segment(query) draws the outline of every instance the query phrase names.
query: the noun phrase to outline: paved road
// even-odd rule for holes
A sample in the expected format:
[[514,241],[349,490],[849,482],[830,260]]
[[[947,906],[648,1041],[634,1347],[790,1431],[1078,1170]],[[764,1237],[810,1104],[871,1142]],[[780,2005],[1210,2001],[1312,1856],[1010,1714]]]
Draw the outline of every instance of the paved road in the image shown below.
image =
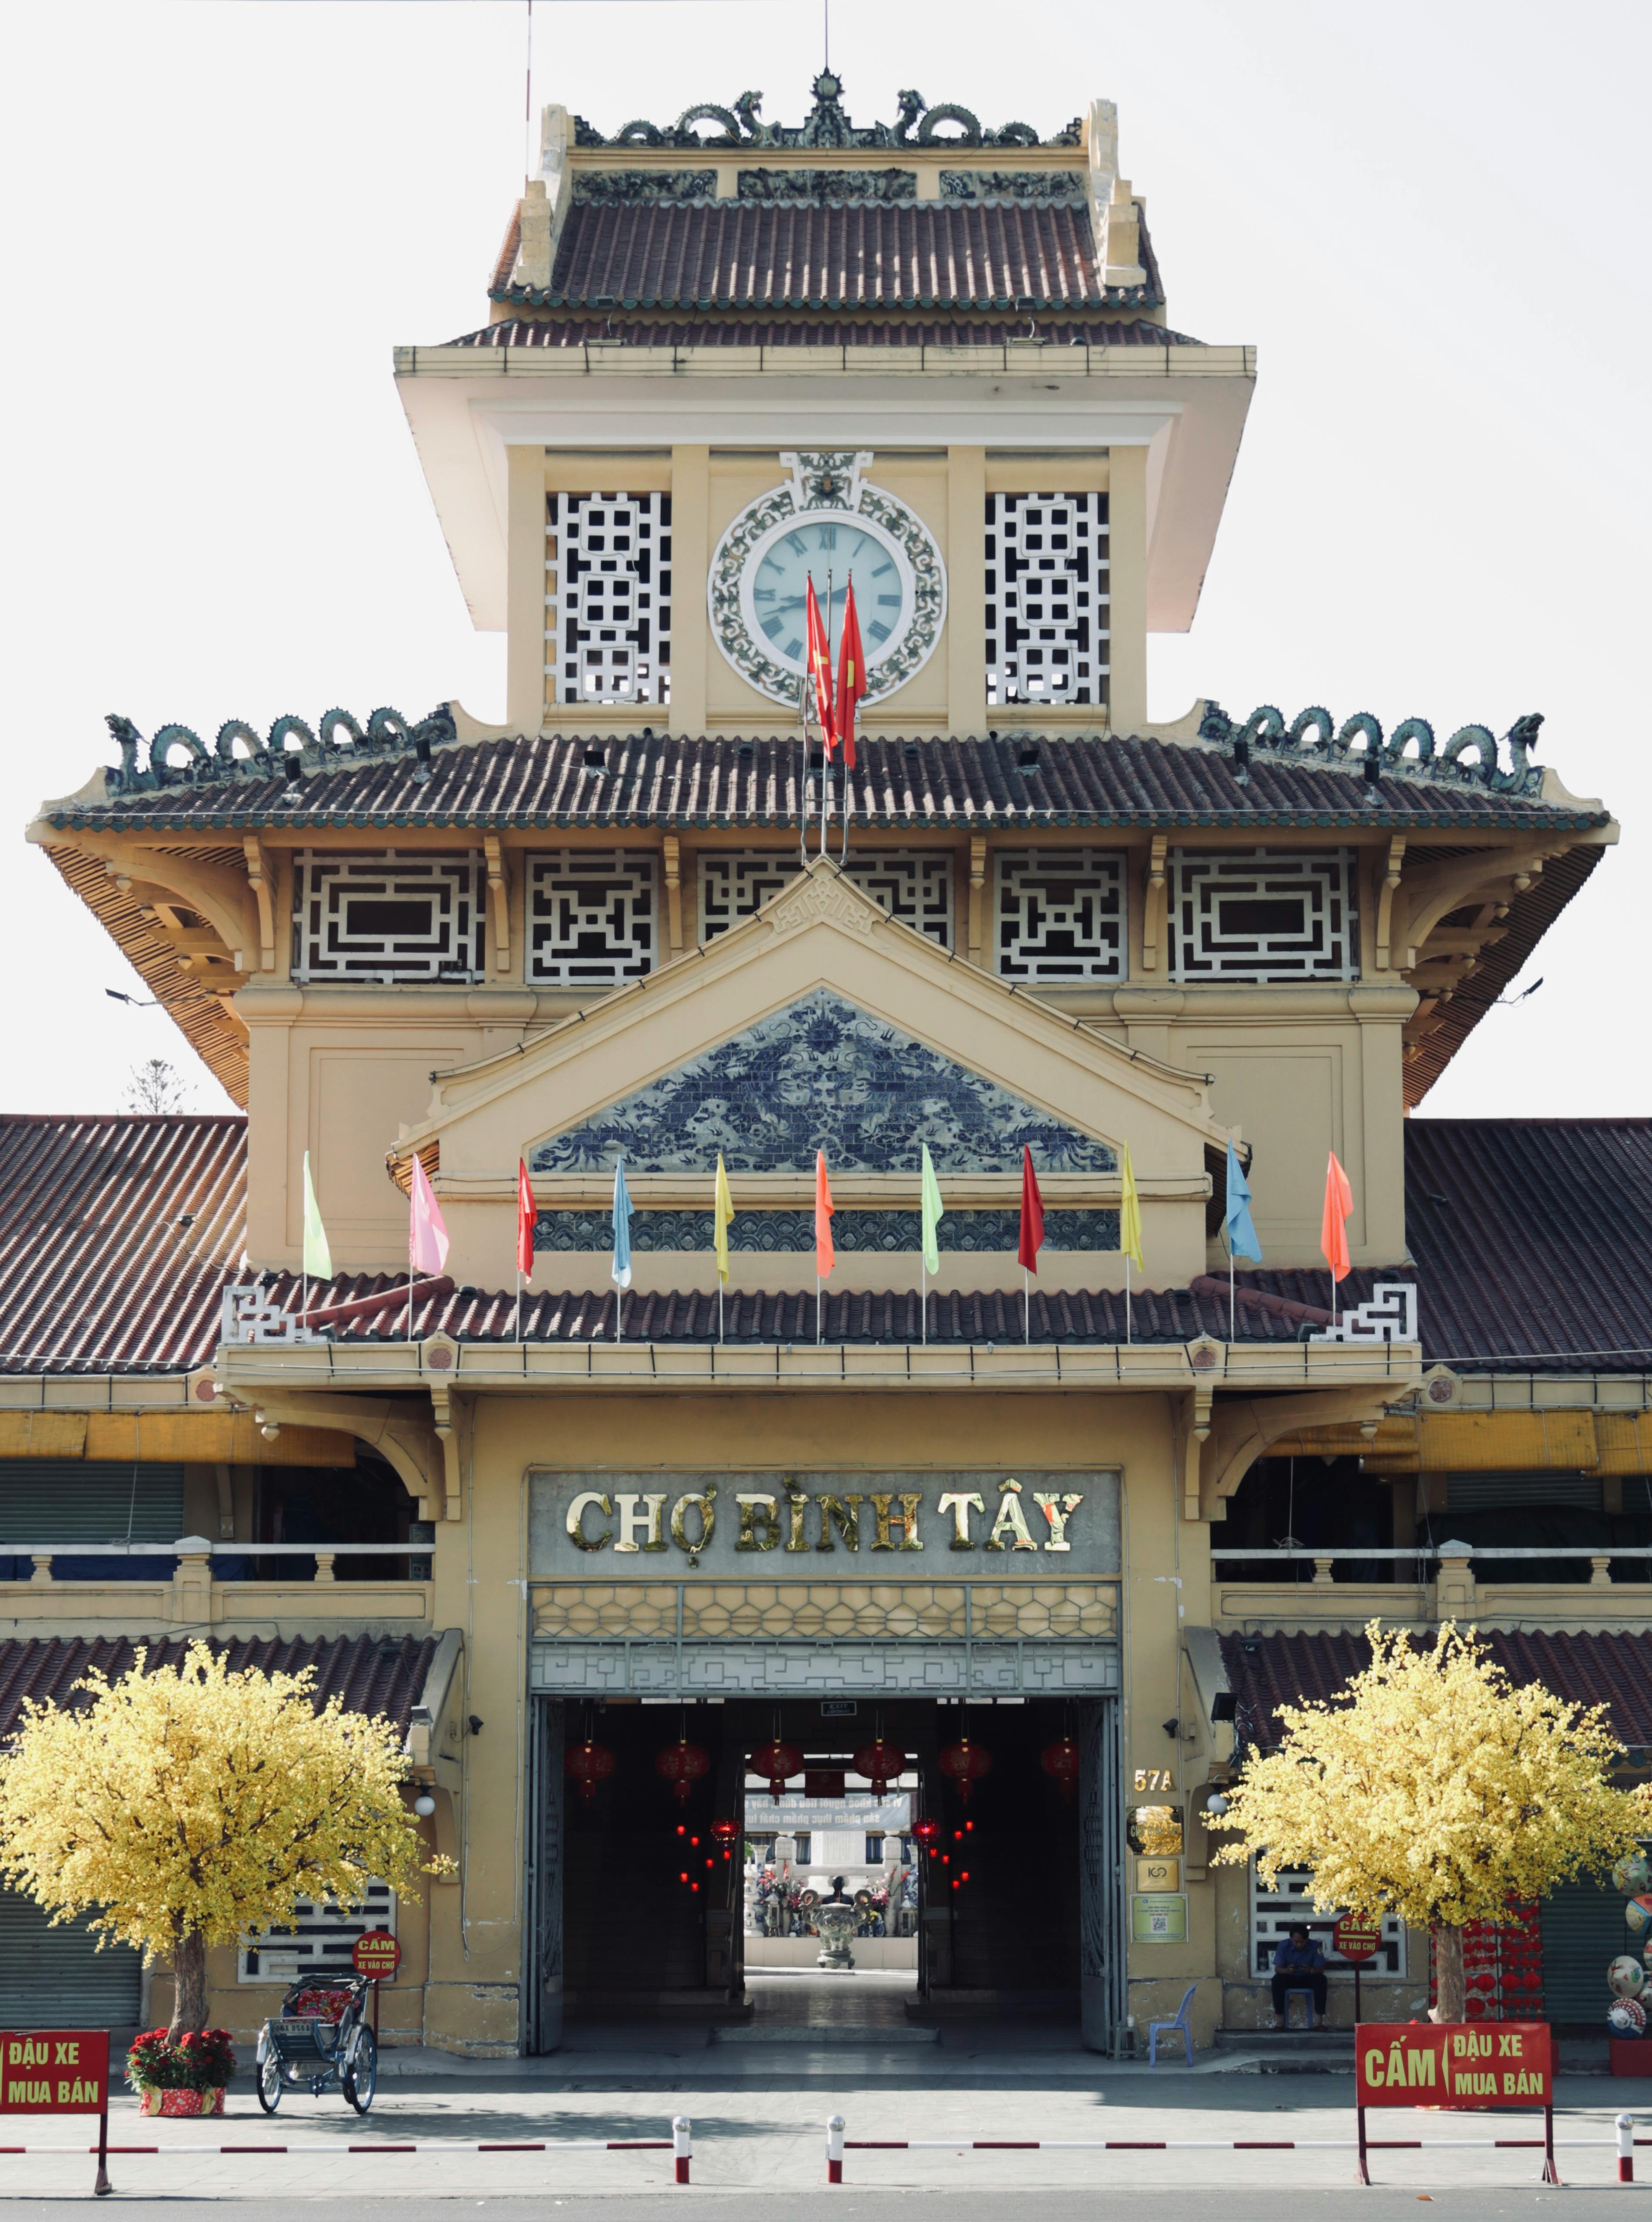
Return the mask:
[[[1353,2194],[1347,2188],[1292,2191],[1291,2222],[1335,2222],[1353,2213],[1362,2222],[1415,2222],[1419,2203],[1435,2203],[1449,2222],[1485,2222],[1558,2213],[1569,2198],[1575,2215],[1578,2194],[1569,2189],[1470,2187],[1420,2194],[1414,2190],[1380,2187]],[[927,2187],[908,2192],[843,2191],[788,2195],[785,2222],[1004,2222],[1003,2193]],[[1185,2222],[1186,2187],[1105,2191],[1072,2187],[1027,2193],[1016,2199],[1019,2222],[1121,2222],[1144,2215],[1157,2222]],[[530,2211],[568,2222],[661,2222],[711,2198],[728,2214],[769,2213],[757,2201],[772,2194],[691,2189],[667,2194],[538,2196]],[[392,2200],[305,2200],[305,2212],[317,2222],[455,2222],[451,2200],[405,2195]],[[1222,2190],[1222,2222],[1278,2222],[1278,2190],[1242,2190],[1226,2184]],[[66,2197],[17,2200],[0,2194],[9,2222],[59,2222]],[[291,2201],[261,2195],[237,2201],[237,2222],[290,2222]],[[138,2198],[111,2201],[138,2222],[176,2222],[180,2201]],[[475,2201],[469,2211],[512,2222],[527,2206],[526,2199],[498,2197]],[[1602,2193],[1626,2214],[1645,2190],[1639,2185]]]

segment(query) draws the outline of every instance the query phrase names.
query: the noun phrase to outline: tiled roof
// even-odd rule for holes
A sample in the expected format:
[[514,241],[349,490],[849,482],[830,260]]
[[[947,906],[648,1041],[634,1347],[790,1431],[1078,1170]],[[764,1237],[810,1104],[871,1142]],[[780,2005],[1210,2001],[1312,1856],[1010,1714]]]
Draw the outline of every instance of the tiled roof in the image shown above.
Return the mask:
[[[1555,1634],[1497,1630],[1482,1632],[1494,1659],[1517,1685],[1539,1681],[1564,1699],[1586,1704],[1606,1704],[1614,1731],[1626,1747],[1652,1748],[1652,1632]],[[1336,1697],[1351,1676],[1370,1665],[1370,1648],[1363,1634],[1296,1631],[1253,1636],[1223,1634],[1219,1639],[1222,1659],[1238,1703],[1237,1731],[1243,1741],[1265,1746],[1278,1742],[1278,1706]]]
[[222,1284],[241,1265],[245,1240],[246,1121],[237,1115],[0,1115],[0,1373],[180,1372],[209,1362],[217,1345]]
[[[216,1656],[228,1656],[229,1669],[296,1673],[311,1666],[317,1670],[314,1692],[317,1708],[336,1694],[348,1711],[388,1716],[405,1740],[412,1708],[420,1699],[438,1645],[437,1637],[374,1637],[359,1635],[320,1638],[214,1640],[210,1646]],[[130,1671],[137,1647],[131,1638],[54,1638],[0,1639],[0,1741],[9,1736],[20,1722],[25,1698],[74,1709],[91,1702],[85,1693],[72,1694],[74,1684],[95,1666],[112,1682]],[[181,1666],[192,1639],[158,1636],[145,1639],[148,1670]]]
[[[977,348],[1008,346],[1016,356],[1025,354],[1026,317],[996,322],[855,316],[837,318],[751,319],[702,317],[675,322],[574,314],[536,318],[508,317],[448,342],[449,346],[481,348],[536,348],[550,349],[608,343],[650,348],[750,347],[794,348],[806,347]],[[1196,347],[1201,342],[1141,317],[1128,320],[1059,317],[1036,323],[1039,342],[1065,347]]]
[[[647,729],[621,735],[539,734],[434,747],[424,762],[402,748],[356,761],[349,744],[304,751],[311,770],[288,754],[278,776],[261,777],[261,758],[173,767],[156,788],[56,805],[46,813],[51,825],[106,830],[326,825],[367,828],[522,825],[548,827],[713,825],[795,828],[809,769],[801,738],[681,739]],[[1004,736],[977,739],[861,738],[852,785],[852,819],[862,825],[981,829],[1026,826],[1366,826],[1404,830],[1591,829],[1611,822],[1604,811],[1556,805],[1462,781],[1393,775],[1367,782],[1355,768],[1335,769],[1260,755],[1240,768],[1220,745],[1151,738]]]
[[1108,287],[1098,268],[1087,208],[1071,206],[927,203],[830,206],[727,202],[700,205],[612,206],[575,203],[566,214],[548,290],[507,286],[495,298],[553,306],[725,308],[752,306],[818,308],[1136,308],[1158,304],[1153,286]]

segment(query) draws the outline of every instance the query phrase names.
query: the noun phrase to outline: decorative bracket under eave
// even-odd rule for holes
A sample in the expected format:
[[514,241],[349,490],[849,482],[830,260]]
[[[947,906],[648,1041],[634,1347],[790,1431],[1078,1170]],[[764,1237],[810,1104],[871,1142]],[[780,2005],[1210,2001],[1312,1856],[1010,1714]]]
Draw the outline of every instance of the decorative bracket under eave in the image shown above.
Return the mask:
[[249,886],[256,901],[260,949],[260,970],[267,973],[275,969],[274,886],[272,863],[256,833],[244,834],[242,844]]
[[495,971],[507,972],[511,966],[510,934],[510,888],[508,870],[498,833],[484,833],[483,846],[487,880],[488,924]]
[[1385,874],[1379,896],[1377,930],[1377,963],[1379,970],[1390,970],[1391,935],[1394,896],[1400,882],[1401,869],[1408,837],[1403,834],[1394,834],[1390,840]]
[[440,1378],[456,1369],[460,1347],[445,1335],[429,1337],[422,1350],[422,1366],[428,1375],[436,1437],[441,1455],[444,1484],[444,1519],[455,1522],[462,1516],[462,1501],[459,1433],[468,1419],[468,1400],[452,1388],[449,1380]]
[[1143,920],[1142,963],[1144,971],[1156,971],[1159,968],[1165,913],[1168,834],[1157,832],[1151,838]]

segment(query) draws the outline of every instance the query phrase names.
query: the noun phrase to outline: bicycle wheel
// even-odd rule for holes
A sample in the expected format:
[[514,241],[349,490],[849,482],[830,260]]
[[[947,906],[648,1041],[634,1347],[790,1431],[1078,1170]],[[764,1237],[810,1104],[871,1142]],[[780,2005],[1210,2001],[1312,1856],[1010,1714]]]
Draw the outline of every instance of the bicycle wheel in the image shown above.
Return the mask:
[[257,2097],[261,2109],[267,2115],[273,2115],[279,2107],[284,2089],[280,2059],[272,2054],[260,2066],[257,2084]]
[[372,2104],[376,2087],[376,2044],[371,2030],[363,2028],[355,2058],[344,2072],[342,2086],[344,2097],[358,2114],[365,2115]]

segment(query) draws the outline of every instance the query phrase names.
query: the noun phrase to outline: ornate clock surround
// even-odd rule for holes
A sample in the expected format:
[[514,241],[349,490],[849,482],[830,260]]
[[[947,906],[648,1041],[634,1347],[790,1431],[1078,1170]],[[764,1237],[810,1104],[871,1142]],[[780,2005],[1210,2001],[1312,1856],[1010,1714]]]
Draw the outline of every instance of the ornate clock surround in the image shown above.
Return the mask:
[[946,611],[946,575],[939,548],[922,520],[903,501],[864,476],[875,458],[870,450],[782,450],[779,459],[790,478],[745,505],[725,529],[712,557],[707,592],[713,638],[732,667],[764,695],[792,707],[799,700],[799,675],[769,654],[754,631],[748,599],[749,578],[757,551],[780,530],[818,514],[848,515],[890,543],[900,562],[911,607],[880,660],[868,660],[868,703],[887,696],[923,668],[939,644]]

